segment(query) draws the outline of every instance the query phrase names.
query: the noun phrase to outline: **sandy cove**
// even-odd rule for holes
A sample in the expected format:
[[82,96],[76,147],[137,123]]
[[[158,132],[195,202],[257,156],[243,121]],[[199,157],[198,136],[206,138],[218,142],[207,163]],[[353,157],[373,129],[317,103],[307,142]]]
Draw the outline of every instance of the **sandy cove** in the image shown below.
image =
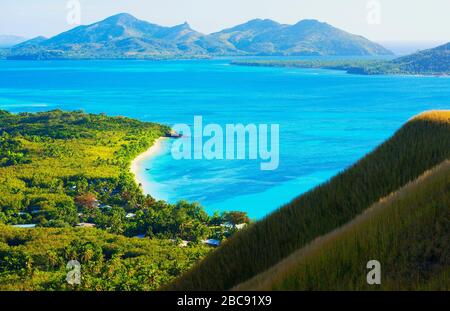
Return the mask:
[[159,137],[149,149],[142,153],[134,159],[131,163],[130,169],[134,176],[135,176],[135,180],[137,184],[141,184],[145,194],[152,194],[152,183],[147,181],[145,177],[146,168],[144,166],[144,162],[154,157],[160,153],[162,149],[162,143],[169,138],[165,137]]

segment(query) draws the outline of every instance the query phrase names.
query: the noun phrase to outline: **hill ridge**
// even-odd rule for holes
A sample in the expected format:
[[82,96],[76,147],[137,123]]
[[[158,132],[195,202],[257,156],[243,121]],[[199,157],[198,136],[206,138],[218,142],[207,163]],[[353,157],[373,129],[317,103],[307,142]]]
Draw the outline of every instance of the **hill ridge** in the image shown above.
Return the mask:
[[219,249],[208,256],[193,269],[167,288],[178,290],[227,290],[249,279],[271,267],[281,260],[309,243],[316,238],[340,227],[356,217],[381,198],[386,196],[422,174],[427,170],[450,158],[450,122],[433,122],[436,112],[447,116],[450,111],[435,112],[422,114],[408,122],[388,140],[351,167],[325,183],[293,200],[262,220],[245,229],[223,244]]
[[228,55],[388,55],[393,54],[380,45],[360,36],[343,31],[328,24],[313,20],[303,20],[293,25],[286,25],[267,19],[255,19],[243,24],[211,34],[204,34],[193,29],[186,23],[170,27],[162,26],[138,19],[127,13],[120,13],[88,25],[82,25],[54,36],[46,40],[39,40],[27,41],[11,48],[9,59],[98,58],[162,58],[185,57],[206,57]]
[[394,202],[400,200],[406,196],[417,190],[431,179],[441,175],[446,175],[450,176],[450,160],[446,160],[440,164],[425,172],[415,180],[408,183],[396,191],[381,199],[355,218],[344,225],[323,236],[318,237],[309,244],[291,254],[267,270],[249,280],[234,287],[232,290],[238,291],[255,290],[259,291],[270,290],[277,284],[282,283],[282,280],[288,278],[298,266],[302,263],[302,258],[314,256],[317,252],[338,240],[350,232],[367,223],[375,217],[386,210],[391,209]]

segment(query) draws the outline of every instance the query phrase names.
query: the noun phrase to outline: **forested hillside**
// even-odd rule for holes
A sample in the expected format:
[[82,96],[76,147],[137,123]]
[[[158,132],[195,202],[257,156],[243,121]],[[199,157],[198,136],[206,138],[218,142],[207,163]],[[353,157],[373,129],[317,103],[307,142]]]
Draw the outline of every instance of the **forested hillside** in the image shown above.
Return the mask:
[[[150,147],[157,138],[168,135],[170,131],[168,127],[126,118],[56,110],[51,112],[13,114],[0,110],[0,289],[68,289],[63,274],[68,260],[77,259],[84,263],[86,274],[81,288],[89,290],[106,289],[156,289],[184,271],[212,248],[203,245],[205,239],[212,238],[220,241],[234,234],[233,221],[249,221],[245,213],[233,212],[210,216],[196,203],[181,202],[173,204],[155,200],[149,195],[144,195],[129,169],[131,160]],[[12,228],[11,225],[28,228]],[[110,278],[115,280],[108,284]]]

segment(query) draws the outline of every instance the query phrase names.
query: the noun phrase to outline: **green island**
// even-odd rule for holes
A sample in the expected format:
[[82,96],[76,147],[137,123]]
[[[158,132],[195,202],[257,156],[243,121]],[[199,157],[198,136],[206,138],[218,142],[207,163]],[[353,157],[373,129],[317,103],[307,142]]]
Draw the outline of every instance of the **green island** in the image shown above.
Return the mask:
[[[147,150],[160,137],[170,135],[170,128],[163,125],[143,122],[123,117],[109,117],[103,114],[86,114],[81,111],[67,112],[56,110],[48,112],[12,114],[6,111],[0,111],[0,290],[155,290],[181,274],[206,255],[213,248],[205,244],[206,240],[222,241],[238,231],[237,225],[251,222],[245,213],[237,212],[209,215],[196,203],[181,202],[174,204],[156,200],[149,195],[144,195],[130,170],[130,162],[141,153]],[[76,259],[83,264],[83,284],[73,289],[65,280],[67,261]]]
[[233,65],[263,67],[284,67],[341,70],[351,74],[372,75],[450,75],[450,43],[432,49],[421,51],[417,53],[387,61],[381,60],[341,59],[343,60],[235,60],[230,63]]
[[[210,253],[191,270],[164,288],[170,290],[410,290],[450,290],[450,164],[450,111],[432,111],[414,117],[391,138],[351,167],[336,176],[329,181],[295,199],[261,221],[253,224],[229,239],[216,251]],[[377,259],[382,265],[382,283],[375,286],[367,284],[367,262]]]

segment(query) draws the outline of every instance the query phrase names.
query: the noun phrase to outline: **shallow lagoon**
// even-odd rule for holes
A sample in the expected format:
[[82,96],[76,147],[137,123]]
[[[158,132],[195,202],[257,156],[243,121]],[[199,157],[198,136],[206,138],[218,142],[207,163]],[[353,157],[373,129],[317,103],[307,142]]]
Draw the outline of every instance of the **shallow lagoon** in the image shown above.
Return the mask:
[[170,125],[178,123],[192,124],[195,115],[203,116],[204,123],[280,124],[280,167],[274,171],[260,171],[260,161],[225,161],[189,160],[173,161],[170,152],[171,141],[166,141],[158,157],[145,161],[146,177],[150,183],[147,189],[154,197],[175,202],[181,199],[200,202],[209,212],[228,210],[246,210],[253,218],[261,218],[298,195],[327,180],[356,161],[390,136],[413,115],[428,109],[450,109],[450,78],[432,77],[380,76],[356,76],[337,71],[310,69],[241,67],[228,65],[229,60],[168,61],[52,61],[30,62],[0,61],[0,108],[15,112],[57,109],[72,110],[82,109],[87,112],[123,115],[146,121],[161,122]]

